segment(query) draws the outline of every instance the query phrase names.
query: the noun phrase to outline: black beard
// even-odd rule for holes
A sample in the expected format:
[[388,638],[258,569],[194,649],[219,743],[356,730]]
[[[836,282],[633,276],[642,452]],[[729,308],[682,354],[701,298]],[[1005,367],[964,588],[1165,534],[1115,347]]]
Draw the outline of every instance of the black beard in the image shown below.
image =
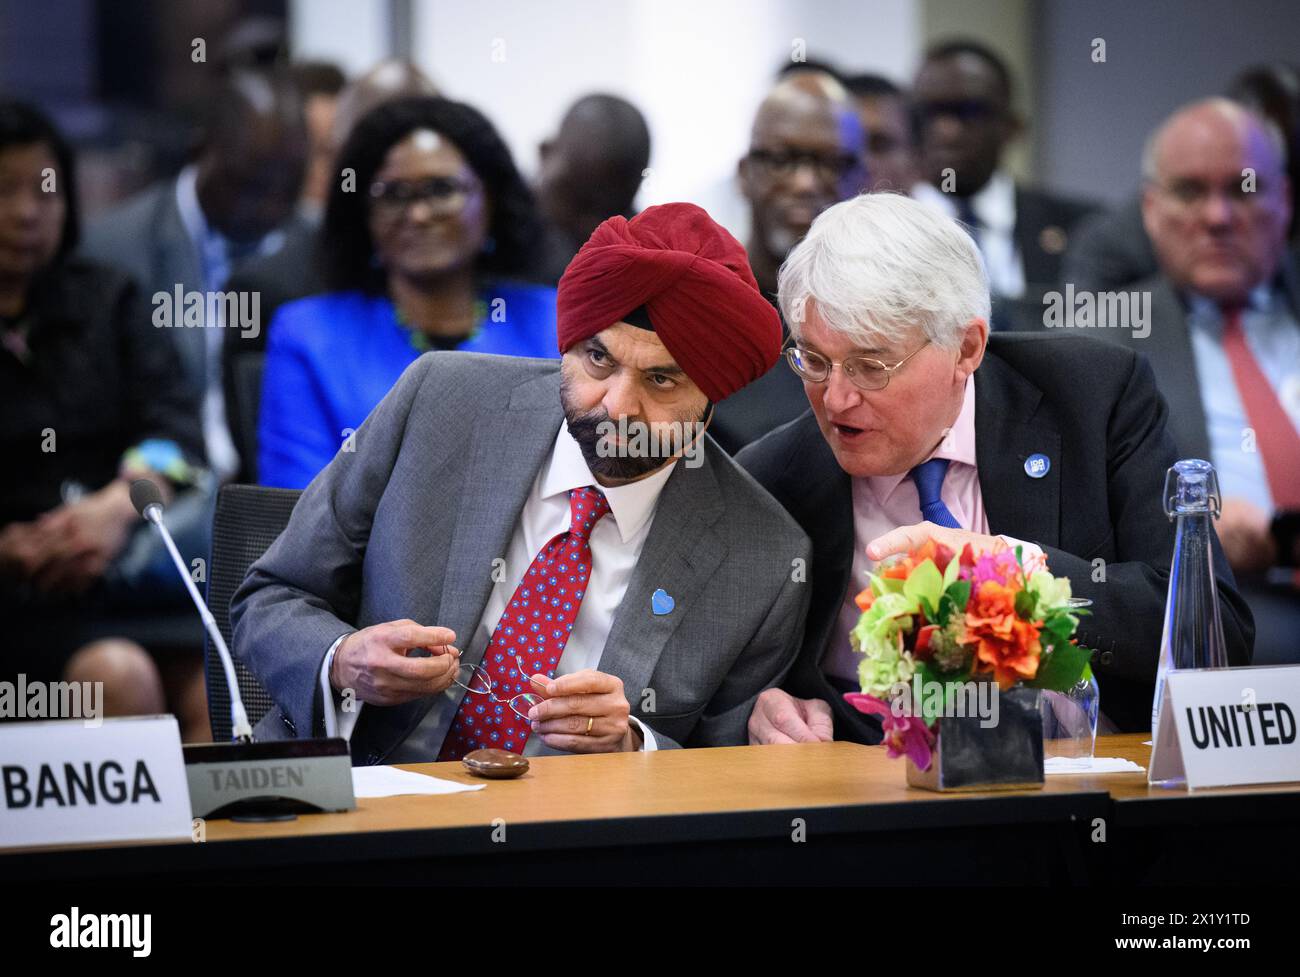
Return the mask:
[[[591,473],[599,478],[622,480],[633,480],[649,474],[664,465],[672,456],[657,454],[653,441],[649,442],[650,450],[646,455],[637,457],[622,455],[603,455],[599,453],[598,444],[602,436],[600,432],[602,425],[614,423],[606,411],[601,411],[580,415],[566,413],[566,423],[570,433],[578,444]],[[637,426],[645,422],[632,421],[627,424],[630,431],[635,431]]]
[[607,424],[618,425],[603,408],[583,414],[571,407],[567,381],[561,380],[561,398],[566,424],[571,435],[578,444],[590,471],[599,478],[621,481],[636,480],[660,468],[673,457],[672,453],[662,454],[658,451],[658,441],[649,435],[648,425],[642,421],[627,421],[626,425],[630,434],[635,434],[639,426],[646,427],[648,452],[645,456],[634,457],[623,455],[601,455],[597,446],[601,439],[600,426]]

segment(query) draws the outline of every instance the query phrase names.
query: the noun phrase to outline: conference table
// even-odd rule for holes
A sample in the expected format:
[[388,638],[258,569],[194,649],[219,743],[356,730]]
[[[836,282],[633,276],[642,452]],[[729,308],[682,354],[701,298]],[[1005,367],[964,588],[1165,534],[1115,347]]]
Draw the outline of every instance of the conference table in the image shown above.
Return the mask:
[[[534,758],[527,774],[517,780],[481,780],[456,763],[416,764],[402,768],[486,787],[475,792],[359,799],[353,812],[301,816],[284,822],[206,821],[204,840],[77,846],[0,853],[0,877],[7,880],[346,883],[681,884],[1248,883],[1259,874],[1293,879],[1300,868],[1300,784],[1196,791],[1148,787],[1145,773],[1049,776],[1043,789],[942,794],[906,786],[903,760],[889,760],[883,747],[830,743]],[[1099,737],[1096,756],[1127,758],[1145,768],[1151,752],[1144,734]]]

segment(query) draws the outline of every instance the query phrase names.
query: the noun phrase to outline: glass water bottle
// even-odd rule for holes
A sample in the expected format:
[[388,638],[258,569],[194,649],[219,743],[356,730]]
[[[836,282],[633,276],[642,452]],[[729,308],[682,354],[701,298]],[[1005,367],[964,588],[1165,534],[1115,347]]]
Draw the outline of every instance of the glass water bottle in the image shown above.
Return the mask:
[[1169,669],[1223,668],[1228,665],[1213,565],[1211,516],[1219,516],[1221,503],[1216,476],[1212,465],[1203,459],[1179,460],[1167,473],[1164,489],[1164,510],[1171,521],[1176,521],[1175,548],[1171,568],[1152,715],[1152,742],[1156,743],[1157,727]]

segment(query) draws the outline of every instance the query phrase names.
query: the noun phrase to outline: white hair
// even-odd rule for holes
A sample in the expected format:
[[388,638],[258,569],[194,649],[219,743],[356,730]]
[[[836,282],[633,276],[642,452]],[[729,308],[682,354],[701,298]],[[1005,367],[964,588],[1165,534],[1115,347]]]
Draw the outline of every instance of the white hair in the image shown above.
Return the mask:
[[790,330],[798,339],[812,304],[824,326],[865,346],[901,342],[918,327],[933,344],[954,350],[972,319],[990,319],[990,299],[987,275],[976,244],[959,223],[914,200],[895,193],[865,193],[832,206],[817,217],[803,240],[793,249],[778,272],[778,300]]

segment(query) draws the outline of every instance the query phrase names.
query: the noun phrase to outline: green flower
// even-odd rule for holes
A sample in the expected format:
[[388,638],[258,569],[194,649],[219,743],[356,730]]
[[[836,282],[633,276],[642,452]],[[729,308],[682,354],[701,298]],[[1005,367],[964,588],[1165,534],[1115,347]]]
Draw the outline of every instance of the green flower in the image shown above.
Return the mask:
[[1054,577],[1049,571],[1040,569],[1029,575],[1026,588],[1037,597],[1037,616],[1046,617],[1054,610],[1066,608],[1071,594],[1071,587],[1069,579],[1065,577]]
[[917,668],[910,652],[900,651],[897,643],[891,647],[877,655],[869,654],[865,656],[859,666],[859,680],[862,691],[882,699],[888,699],[895,686],[899,683],[908,684]]

